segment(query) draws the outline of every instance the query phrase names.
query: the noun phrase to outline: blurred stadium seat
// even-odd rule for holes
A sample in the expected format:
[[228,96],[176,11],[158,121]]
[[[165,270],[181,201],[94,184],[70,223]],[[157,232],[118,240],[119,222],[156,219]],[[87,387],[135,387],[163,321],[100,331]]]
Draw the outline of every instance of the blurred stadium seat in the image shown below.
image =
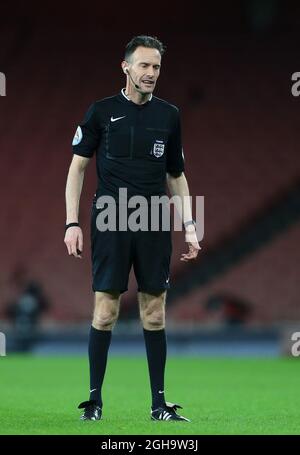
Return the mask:
[[[63,242],[65,181],[71,157],[71,141],[76,127],[87,108],[93,101],[117,92],[124,84],[119,66],[125,42],[132,36],[126,31],[109,35],[109,42],[105,41],[108,31],[105,24],[100,28],[81,21],[79,34],[77,23],[63,24],[69,12],[63,9],[54,29],[44,12],[41,21],[14,22],[14,27],[0,27],[1,59],[7,67],[8,96],[0,102],[1,125],[0,146],[2,151],[1,182],[1,213],[0,236],[2,240],[0,272],[1,277],[0,318],[4,317],[4,305],[11,297],[13,292],[8,283],[8,278],[15,265],[21,261],[27,264],[33,277],[42,282],[51,303],[48,318],[53,320],[79,322],[89,320],[92,308],[92,293],[90,288],[89,217],[91,201],[96,185],[95,165],[93,161],[87,172],[81,204],[81,220],[85,237],[84,261],[76,261],[68,257]],[[252,39],[246,34],[220,32],[214,35],[197,33],[195,29],[175,33],[176,24],[171,21],[167,30],[160,34],[159,22],[154,31],[168,46],[156,95],[179,105],[182,115],[186,169],[191,195],[205,195],[205,232],[199,264],[209,251],[215,251],[222,240],[238,231],[276,195],[283,191],[298,178],[300,174],[298,113],[299,107],[291,97],[287,69],[295,72],[293,50],[280,34],[264,40]],[[297,269],[300,259],[300,225],[295,222],[273,239],[245,256],[205,285],[196,284],[185,295],[171,300],[168,309],[170,318],[175,321],[186,320],[206,322],[204,306],[207,298],[215,293],[227,291],[252,302],[252,322],[267,323],[300,317]],[[175,233],[171,280],[174,287],[183,280],[188,266],[179,261],[180,253],[186,248],[182,234]],[[137,315],[134,280],[132,276],[129,291],[123,298],[122,317]],[[42,15],[37,2],[37,12]],[[198,21],[193,18],[191,26]]]

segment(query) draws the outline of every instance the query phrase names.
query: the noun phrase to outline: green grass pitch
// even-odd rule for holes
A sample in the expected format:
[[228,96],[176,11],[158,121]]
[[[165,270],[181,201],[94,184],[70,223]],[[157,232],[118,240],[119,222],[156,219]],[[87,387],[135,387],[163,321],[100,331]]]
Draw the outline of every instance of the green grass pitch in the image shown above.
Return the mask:
[[166,400],[181,404],[183,408],[181,414],[191,419],[192,423],[182,422],[154,422],[150,420],[150,391],[146,358],[140,357],[109,357],[103,392],[104,405],[103,410],[103,420],[95,422],[83,422],[79,420],[80,412],[77,408],[79,402],[88,399],[88,357],[42,357],[8,355],[0,358],[0,434],[37,434],[46,435],[71,434],[84,435],[88,434],[105,435],[158,435],[283,434],[300,434],[300,396],[299,389],[300,359],[255,359],[176,357],[169,357],[166,372]]

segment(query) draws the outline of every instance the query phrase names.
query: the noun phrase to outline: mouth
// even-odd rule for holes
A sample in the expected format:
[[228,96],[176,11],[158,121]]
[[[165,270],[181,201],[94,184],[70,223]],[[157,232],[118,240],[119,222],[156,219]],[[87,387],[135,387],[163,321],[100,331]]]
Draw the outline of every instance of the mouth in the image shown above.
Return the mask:
[[150,87],[154,86],[154,81],[150,80],[145,80],[141,81],[144,82],[142,83],[148,87]]

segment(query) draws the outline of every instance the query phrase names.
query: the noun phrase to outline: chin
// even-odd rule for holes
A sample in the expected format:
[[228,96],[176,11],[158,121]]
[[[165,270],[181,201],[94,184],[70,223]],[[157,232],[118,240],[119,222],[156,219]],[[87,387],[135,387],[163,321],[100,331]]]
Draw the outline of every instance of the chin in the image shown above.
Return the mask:
[[156,86],[151,86],[153,87],[147,87],[143,88],[142,92],[146,95],[146,94],[150,94],[154,91],[155,87]]
[[146,91],[145,89],[145,94],[150,94],[154,91],[155,87],[152,87],[148,88]]

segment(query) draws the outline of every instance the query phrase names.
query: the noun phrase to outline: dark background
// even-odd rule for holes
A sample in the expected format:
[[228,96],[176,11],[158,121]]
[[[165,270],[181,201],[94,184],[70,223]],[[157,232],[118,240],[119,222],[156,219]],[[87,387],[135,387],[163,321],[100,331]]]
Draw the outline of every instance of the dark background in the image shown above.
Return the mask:
[[[81,202],[80,219],[84,233],[84,260],[69,258],[63,241],[65,217],[64,193],[68,167],[72,158],[71,142],[78,123],[90,104],[97,99],[117,93],[126,84],[120,67],[126,43],[137,34],[156,35],[167,47],[160,78],[155,94],[178,106],[181,110],[186,169],[191,194],[205,196],[205,234],[200,255],[195,264],[184,264],[178,260],[186,247],[182,233],[174,234],[171,282],[172,287],[168,299],[168,321],[175,323],[271,325],[300,320],[299,290],[300,232],[299,218],[300,138],[299,125],[300,97],[292,97],[292,73],[300,70],[299,45],[300,8],[298,3],[278,0],[237,2],[128,2],[124,3],[2,2],[0,13],[0,69],[7,77],[7,96],[0,98],[1,206],[0,318],[4,323],[12,320],[12,308],[33,279],[38,286],[36,294],[46,311],[41,314],[44,325],[88,322],[91,316],[93,299],[92,295],[89,238],[89,221],[91,202],[96,186],[95,160],[91,162],[87,172]],[[121,319],[130,319],[138,317],[135,278],[131,277],[129,292],[123,296]]]

